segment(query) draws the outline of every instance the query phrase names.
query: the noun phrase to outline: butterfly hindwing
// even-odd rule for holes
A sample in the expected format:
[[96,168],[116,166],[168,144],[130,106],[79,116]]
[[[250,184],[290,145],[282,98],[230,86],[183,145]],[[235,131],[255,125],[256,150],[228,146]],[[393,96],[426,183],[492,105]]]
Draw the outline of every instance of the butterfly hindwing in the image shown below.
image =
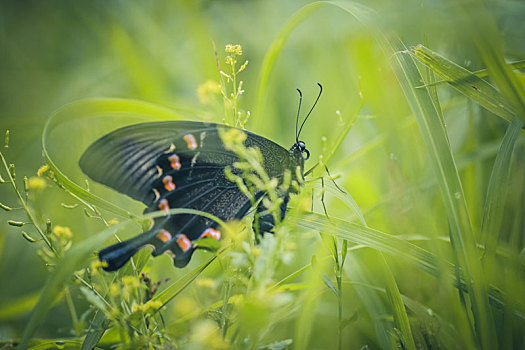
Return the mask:
[[[224,148],[219,132],[220,127],[227,130],[227,126],[217,124],[185,121],[170,121],[138,124],[116,130],[98,140],[87,149],[80,161],[81,168],[89,177],[146,204],[146,212],[176,208],[189,208],[207,212],[225,221],[243,217],[252,205],[249,199],[231,182],[224,176],[224,168],[233,164],[238,158],[236,154]],[[204,237],[221,238],[216,223],[210,219],[199,215],[181,214],[157,218],[150,230],[125,242],[120,242],[99,252],[100,259],[108,263],[106,270],[116,270],[126,263],[137,250],[148,244],[154,247],[153,256],[171,251],[176,267],[183,267],[188,263],[196,246],[195,241]],[[284,170],[291,167],[289,151],[269,140],[257,135],[244,131],[247,136],[245,145],[258,147],[263,155],[265,168],[271,177],[282,177]]]

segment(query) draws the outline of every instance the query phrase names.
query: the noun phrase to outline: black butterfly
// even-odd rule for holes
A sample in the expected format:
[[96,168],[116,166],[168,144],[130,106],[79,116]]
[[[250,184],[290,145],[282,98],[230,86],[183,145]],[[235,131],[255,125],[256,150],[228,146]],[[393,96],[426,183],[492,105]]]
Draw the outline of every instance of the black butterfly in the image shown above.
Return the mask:
[[[108,186],[146,204],[145,212],[150,212],[175,208],[190,208],[210,213],[224,221],[243,218],[251,208],[251,200],[241,192],[237,185],[226,178],[224,169],[239,160],[235,153],[225,148],[219,133],[220,129],[226,130],[232,127],[219,124],[189,121],[168,121],[137,124],[116,130],[99,139],[88,148],[80,159],[80,168],[93,180]],[[195,249],[200,246],[195,242],[204,237],[221,238],[217,223],[203,216],[187,214],[165,216],[157,219],[149,230],[126,241],[115,244],[100,251],[99,260],[107,262],[106,271],[117,271],[144,245],[153,245],[153,257],[168,251],[174,255],[174,266],[181,268],[187,265]],[[299,129],[296,122],[296,141],[289,150],[261,136],[242,130],[246,134],[245,147],[258,147],[263,156],[265,170],[270,177],[281,179],[287,169],[291,171],[292,179],[297,181],[296,170],[298,166],[302,177],[304,173],[304,160],[309,159],[309,153],[299,135],[312,107]],[[257,228],[259,233],[270,232],[274,227],[274,216],[267,212],[261,200],[256,209],[260,214]],[[285,216],[291,189],[279,195],[284,199],[281,208],[281,219]],[[262,198],[266,193],[259,192],[254,195],[256,200]],[[321,90],[314,104],[318,101],[323,88],[319,85]]]

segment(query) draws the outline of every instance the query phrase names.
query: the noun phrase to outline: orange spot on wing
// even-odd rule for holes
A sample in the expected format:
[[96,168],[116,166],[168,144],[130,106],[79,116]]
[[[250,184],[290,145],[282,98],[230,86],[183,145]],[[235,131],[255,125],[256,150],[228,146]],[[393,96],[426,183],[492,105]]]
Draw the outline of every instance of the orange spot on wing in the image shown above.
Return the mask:
[[172,237],[171,233],[166,230],[162,230],[155,236],[158,238],[164,243],[166,243],[172,239]]
[[162,199],[159,203],[158,207],[159,209],[164,211],[167,212],[170,210],[169,204],[167,200],[168,199]]
[[188,134],[183,137],[187,144],[187,147],[192,150],[197,148],[198,145],[196,140],[193,134]]
[[174,154],[169,157],[168,158],[168,159],[170,162],[171,167],[176,170],[179,170],[181,167],[180,159],[178,155]]
[[178,234],[176,237],[176,241],[181,250],[184,252],[189,251],[187,250],[191,249],[192,244],[191,242],[186,235],[182,234]]
[[176,187],[174,183],[173,184],[173,180],[172,176],[168,175],[164,177],[162,181],[166,190],[169,191],[173,191]]
[[220,231],[216,230],[212,228],[208,228],[201,234],[200,238],[210,237],[216,239],[216,240],[220,240],[221,239],[221,235]]

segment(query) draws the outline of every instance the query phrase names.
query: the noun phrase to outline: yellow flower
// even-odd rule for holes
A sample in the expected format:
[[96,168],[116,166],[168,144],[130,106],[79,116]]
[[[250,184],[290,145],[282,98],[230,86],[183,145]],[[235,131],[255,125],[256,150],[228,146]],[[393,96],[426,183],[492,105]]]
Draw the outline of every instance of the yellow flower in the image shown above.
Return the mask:
[[108,225],[111,226],[118,224],[119,222],[117,218],[112,218],[112,219],[108,221]]
[[197,91],[197,96],[200,102],[204,104],[206,104],[210,102],[210,98],[213,94],[217,94],[220,93],[220,88],[218,83],[212,80],[208,80],[202,84],[198,86]]
[[149,300],[145,305],[144,303],[143,311],[146,312],[150,310],[153,311],[155,311],[161,308],[163,304],[162,303],[161,301],[157,300]]
[[226,146],[226,148],[231,147],[238,144],[243,144],[247,137],[246,133],[238,129],[231,128],[223,134],[221,136],[222,140]]
[[47,185],[46,181],[42,178],[38,177],[30,177],[27,182],[27,188],[31,190],[40,190],[44,189]]
[[225,61],[226,64],[229,65],[234,65],[237,61],[231,56],[226,56]]
[[235,55],[241,56],[242,54],[242,46],[238,44],[232,45],[234,44],[227,44],[225,48],[225,52],[229,53],[233,53]]
[[130,287],[137,288],[140,286],[140,282],[138,278],[134,276],[126,276],[122,277],[122,282],[126,287]]
[[42,166],[38,169],[37,174],[40,178],[41,177],[49,170],[49,166],[48,165],[44,165]]
[[119,284],[113,283],[110,286],[110,295],[114,297],[118,296],[120,293],[120,289],[118,285]]
[[72,233],[69,227],[65,227],[57,225],[53,228],[53,232],[58,238],[66,240],[71,238],[72,237]]
[[107,266],[107,262],[105,261],[95,260],[91,262],[90,267],[93,275],[97,274],[99,269]]

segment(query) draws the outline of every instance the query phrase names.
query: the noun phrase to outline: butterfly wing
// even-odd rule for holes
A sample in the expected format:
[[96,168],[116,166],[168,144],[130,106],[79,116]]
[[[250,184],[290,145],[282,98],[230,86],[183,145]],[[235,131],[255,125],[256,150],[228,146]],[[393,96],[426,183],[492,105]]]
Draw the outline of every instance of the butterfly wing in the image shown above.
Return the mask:
[[[91,178],[146,204],[146,212],[176,208],[188,208],[208,212],[225,221],[243,217],[251,206],[249,199],[231,182],[224,176],[224,168],[238,160],[236,154],[224,148],[218,129],[230,128],[219,124],[184,121],[171,121],[138,124],[116,130],[98,140],[87,149],[80,160],[80,168]],[[126,263],[133,254],[146,244],[154,245],[153,256],[171,251],[176,266],[183,267],[188,263],[196,246],[193,241],[209,236],[220,239],[220,234],[214,221],[198,215],[182,214],[157,218],[150,230],[125,242],[118,243],[101,251],[98,257],[109,264],[105,270],[116,270]],[[281,177],[285,169],[292,167],[289,151],[273,142],[253,133],[243,131],[247,136],[245,145],[259,147],[264,157],[265,170],[272,177]]]

